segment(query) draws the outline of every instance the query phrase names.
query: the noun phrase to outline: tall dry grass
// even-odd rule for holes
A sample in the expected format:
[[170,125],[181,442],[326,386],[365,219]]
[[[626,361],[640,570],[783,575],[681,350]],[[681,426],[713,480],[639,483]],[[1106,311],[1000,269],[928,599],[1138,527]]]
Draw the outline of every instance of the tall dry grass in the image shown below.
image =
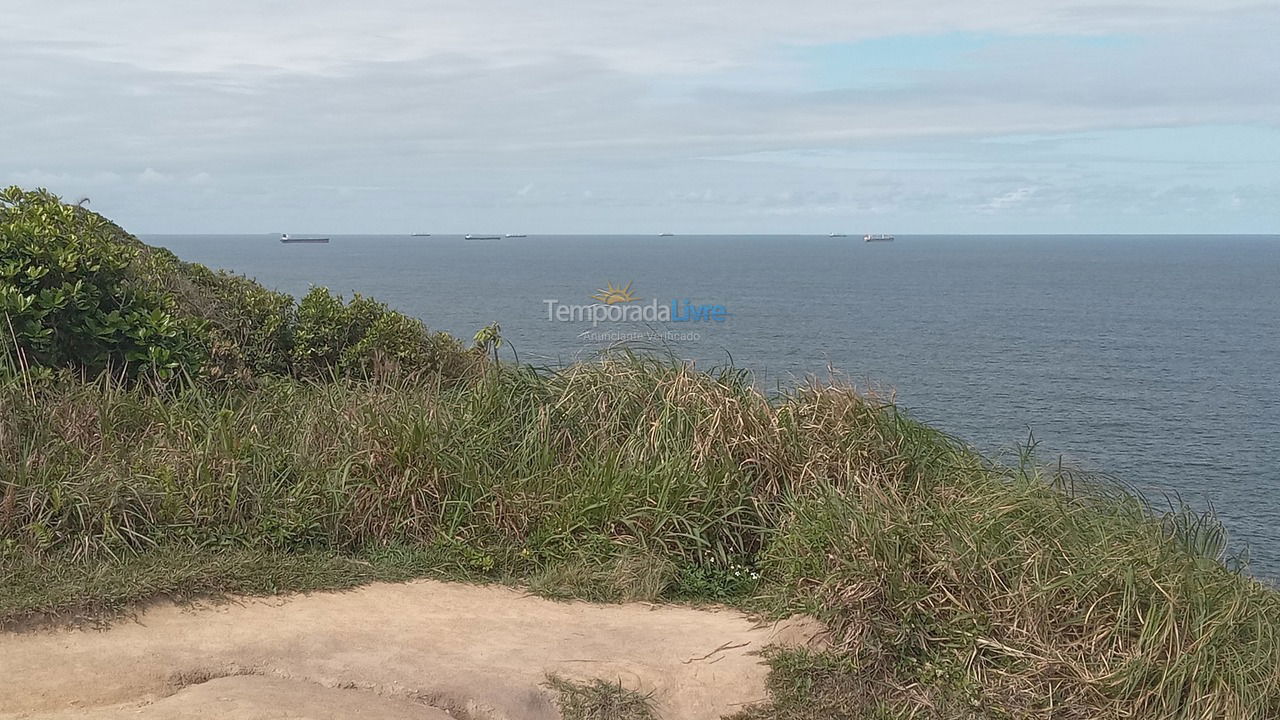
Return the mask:
[[[1187,512],[1154,513],[1142,500],[1102,483],[1023,461],[998,465],[889,405],[837,383],[812,383],[780,397],[766,397],[739,371],[705,373],[657,359],[627,355],[542,373],[509,366],[448,387],[426,381],[267,382],[244,391],[193,387],[162,395],[100,383],[6,381],[0,387],[0,564],[32,573],[43,567],[223,553],[272,558],[327,553],[364,559],[429,547],[437,561],[484,576],[523,580],[548,593],[608,599],[635,597],[735,598],[774,612],[811,612],[830,624],[835,649],[826,656],[794,654],[775,660],[800,681],[800,700],[758,711],[780,717],[847,717],[1264,718],[1280,716],[1280,595],[1223,566],[1221,529]],[[830,673],[831,662],[852,663],[853,673]]]

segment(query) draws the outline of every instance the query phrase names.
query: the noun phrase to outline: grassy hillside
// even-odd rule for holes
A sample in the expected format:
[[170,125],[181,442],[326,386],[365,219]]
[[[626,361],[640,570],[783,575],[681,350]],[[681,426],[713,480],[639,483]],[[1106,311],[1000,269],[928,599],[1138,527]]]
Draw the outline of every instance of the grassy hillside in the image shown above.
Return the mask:
[[83,208],[65,204],[46,191],[26,191],[13,187],[0,191],[0,311],[5,315],[6,363],[43,377],[56,370],[67,370],[89,379],[100,374],[162,386],[177,378],[243,385],[269,375],[315,378],[425,374],[454,379],[470,373],[485,351],[468,352],[451,336],[429,331],[422,321],[394,311],[373,299],[357,296],[348,302],[318,287],[299,301],[240,276],[181,261],[165,249],[148,247],[110,221]]
[[[619,355],[550,372],[493,363],[447,339],[449,363],[385,360],[402,335],[384,324],[375,364],[341,362],[376,324],[349,319],[346,303],[313,314],[242,280],[181,265],[180,275],[149,286],[179,322],[191,317],[204,362],[163,384],[137,382],[139,375],[38,370],[18,344],[0,376],[0,618],[13,624],[35,616],[100,612],[153,597],[224,591],[265,593],[426,575],[521,583],[548,595],[608,601],[639,599],[727,602],[770,614],[813,613],[832,627],[832,649],[775,653],[772,704],[742,712],[737,718],[1268,718],[1280,716],[1280,594],[1222,566],[1222,532],[1212,521],[1186,513],[1156,514],[1131,495],[1026,459],[1008,466],[993,462],[883,402],[836,383],[810,384],[776,397],[763,395],[741,371],[706,373],[662,359]],[[277,298],[290,349],[274,367],[242,362],[239,383],[209,371],[211,323],[238,315],[232,299],[204,317],[191,311],[224,283],[243,285],[247,295]],[[271,337],[273,324],[250,318],[243,325],[245,337]]]

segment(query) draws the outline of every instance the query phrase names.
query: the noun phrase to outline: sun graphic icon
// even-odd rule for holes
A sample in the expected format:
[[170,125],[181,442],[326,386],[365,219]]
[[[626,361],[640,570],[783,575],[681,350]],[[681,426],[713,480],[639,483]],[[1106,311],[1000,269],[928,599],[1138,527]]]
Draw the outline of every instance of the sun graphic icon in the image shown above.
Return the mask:
[[625,287],[616,287],[609,281],[606,288],[597,290],[597,294],[590,296],[594,299],[602,302],[607,305],[633,302],[640,299],[632,294],[630,281]]

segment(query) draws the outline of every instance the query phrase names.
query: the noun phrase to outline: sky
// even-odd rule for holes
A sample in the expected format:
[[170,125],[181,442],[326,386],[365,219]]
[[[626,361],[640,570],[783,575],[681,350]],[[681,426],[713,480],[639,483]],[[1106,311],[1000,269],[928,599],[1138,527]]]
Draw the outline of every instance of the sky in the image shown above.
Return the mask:
[[874,0],[644,0],[400,0],[330,1],[0,0],[0,185],[42,186],[105,214],[135,233],[651,233],[1280,233],[1280,2],[1243,0]]

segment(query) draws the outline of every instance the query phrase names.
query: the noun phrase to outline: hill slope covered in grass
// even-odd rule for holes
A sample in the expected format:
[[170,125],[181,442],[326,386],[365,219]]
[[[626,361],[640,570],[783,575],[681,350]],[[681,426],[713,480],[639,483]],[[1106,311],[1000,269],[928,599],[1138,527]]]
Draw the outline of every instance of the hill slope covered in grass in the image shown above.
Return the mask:
[[26,191],[13,187],[0,191],[0,311],[5,315],[6,362],[28,371],[70,370],[88,378],[104,373],[118,378],[164,384],[176,376],[241,384],[263,375],[285,375],[302,378],[422,373],[451,378],[469,373],[478,353],[468,353],[454,337],[429,331],[420,320],[401,314],[372,299],[357,296],[348,303],[319,287],[300,300],[268,289],[244,277],[181,261],[166,249],[149,247],[110,221],[83,208],[65,204],[46,191]]
[[[149,307],[182,328],[194,358],[159,382],[157,369],[102,339],[93,352],[46,362],[31,334],[11,334],[0,386],[0,617],[11,623],[38,616],[98,613],[153,597],[215,592],[265,593],[422,576],[521,583],[547,595],[609,601],[644,599],[727,602],[769,614],[811,613],[832,628],[831,650],[775,652],[772,704],[744,711],[738,718],[1272,718],[1280,715],[1280,594],[1222,565],[1222,532],[1211,520],[1183,512],[1159,514],[1123,491],[1032,462],[995,463],[884,402],[837,383],[815,383],[767,397],[741,371],[704,372],[664,359],[619,354],[549,372],[502,364],[378,305],[370,323],[357,302],[296,303],[245,280],[182,264],[115,231],[100,242],[132,248],[125,272],[104,279],[87,270],[83,284],[132,283]],[[98,226],[96,216],[71,208],[46,228],[35,212],[10,199],[0,210],[0,259],[33,265],[32,250]],[[35,285],[5,264],[0,283],[9,318]],[[235,366],[221,364],[217,343],[234,344]]]

